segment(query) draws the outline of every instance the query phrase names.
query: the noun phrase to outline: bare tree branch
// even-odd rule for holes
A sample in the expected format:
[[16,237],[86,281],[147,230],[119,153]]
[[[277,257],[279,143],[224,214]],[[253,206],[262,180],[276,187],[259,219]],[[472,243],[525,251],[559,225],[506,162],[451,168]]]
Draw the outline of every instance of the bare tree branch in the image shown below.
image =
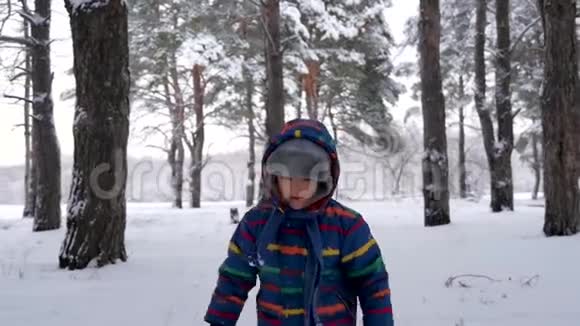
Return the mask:
[[27,73],[28,72],[22,72],[20,73],[15,75],[8,80],[11,82],[13,82],[21,77],[23,77],[31,74]]
[[0,35],[0,42],[4,42],[20,44],[28,47],[32,47],[36,45],[37,42],[35,42],[30,39],[28,39],[20,37],[14,37],[2,35]]
[[21,49],[22,47],[23,46],[17,44],[5,43],[1,43],[0,41],[0,49]]
[[1,24],[0,25],[0,35],[3,32],[5,25],[12,15],[12,11],[11,0],[7,0],[7,3],[8,11],[6,15],[2,20]]
[[488,2],[487,9],[487,11],[491,13],[495,16],[496,15],[496,11],[492,8],[491,7],[491,3]]
[[516,118],[519,113],[521,113],[522,109],[523,108],[519,108],[514,114],[513,112],[512,118]]
[[22,4],[22,9],[24,12],[29,14],[30,15],[32,11],[30,9],[28,5],[27,0],[20,0],[21,6]]
[[294,35],[292,36],[287,38],[283,40],[281,40],[281,52],[283,53],[292,45],[292,41],[299,39],[300,36],[298,35]]
[[[260,19],[261,24],[269,42],[273,49],[276,49],[273,38],[269,31],[263,18],[262,16]],[[276,54],[278,53],[273,53]]]
[[164,143],[165,147],[168,147],[170,143],[170,140],[167,134],[161,127],[164,124],[161,124],[157,126],[149,126],[142,128],[140,132],[145,134],[141,137],[141,142],[144,142],[153,134],[157,132],[164,136]]
[[265,2],[260,1],[260,3],[259,3],[254,0],[247,0],[251,3],[258,7],[260,7],[266,4],[263,3]]
[[[479,127],[464,123],[464,126],[471,129],[475,131],[481,131],[481,128]],[[453,127],[459,125],[459,122],[453,122],[449,124],[448,123],[448,127]]]
[[22,97],[13,95],[5,94],[4,95],[5,98],[15,99],[21,101],[22,101],[33,104],[33,101]]
[[25,73],[30,74],[32,74],[32,71],[26,69],[19,66],[15,67],[15,69],[20,70]]
[[145,147],[150,148],[158,149],[166,153],[168,153],[171,151],[168,149],[160,146],[154,145],[148,145]]
[[[190,152],[192,152],[194,151],[194,147],[192,142],[191,142],[187,136],[186,134],[185,136],[184,134],[183,139]],[[192,135],[194,134],[193,132]]]
[[522,40],[526,33],[539,22],[540,22],[542,18],[543,17],[539,16],[538,17],[525,27],[515,40],[510,49],[510,53],[513,53],[517,46]]
[[32,25],[38,25],[46,23],[48,20],[48,18],[44,16],[41,22],[36,15],[26,11],[27,10],[21,10],[23,11],[19,11],[18,13],[21,17]]
[[148,133],[156,132],[160,133],[164,136],[166,143],[169,138],[167,134],[168,133],[161,129],[161,125],[159,126],[147,126],[142,129],[143,132],[150,132]]

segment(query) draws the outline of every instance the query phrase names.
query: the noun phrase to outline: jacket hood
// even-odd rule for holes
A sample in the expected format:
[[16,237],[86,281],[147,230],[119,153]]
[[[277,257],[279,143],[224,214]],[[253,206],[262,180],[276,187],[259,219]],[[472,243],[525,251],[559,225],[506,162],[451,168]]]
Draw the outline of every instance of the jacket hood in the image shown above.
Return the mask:
[[340,173],[340,169],[338,157],[336,150],[336,144],[326,127],[320,121],[305,119],[295,119],[286,123],[279,134],[272,138],[262,158],[262,179],[264,183],[264,194],[266,198],[278,199],[274,190],[272,176],[268,174],[266,167],[266,163],[271,154],[282,144],[290,140],[297,139],[301,139],[309,141],[321,147],[329,156],[331,164],[330,168],[332,179],[332,187],[328,194],[324,197],[316,201],[312,206],[318,206],[328,201],[333,195],[336,189],[338,182]]

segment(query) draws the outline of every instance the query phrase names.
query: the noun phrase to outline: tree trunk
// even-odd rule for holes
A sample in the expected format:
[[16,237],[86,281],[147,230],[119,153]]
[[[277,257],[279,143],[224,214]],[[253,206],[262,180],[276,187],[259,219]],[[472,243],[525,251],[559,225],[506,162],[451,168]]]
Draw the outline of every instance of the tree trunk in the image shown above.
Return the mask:
[[308,70],[308,74],[303,76],[303,85],[306,97],[307,110],[309,119],[318,120],[318,79],[320,72],[320,66],[319,62],[315,61],[309,61],[307,64]]
[[266,107],[266,132],[269,141],[280,132],[283,126],[285,117],[284,108],[283,66],[283,57],[280,44],[280,0],[264,0],[261,12],[262,19],[265,24],[264,28],[264,32],[266,60]]
[[174,192],[174,200],[173,207],[181,209],[183,206],[183,192],[184,176],[183,172],[185,160],[185,150],[183,142],[183,138],[185,133],[184,129],[183,114],[181,114],[181,121],[182,121],[179,125],[179,129],[178,133],[173,135],[172,146],[175,146],[175,159],[174,164],[172,170],[172,185]]
[[[127,8],[123,0],[111,0],[106,3],[99,2],[87,3],[81,7],[74,7],[72,0],[66,0],[66,7],[69,13],[73,43],[77,102],[75,110],[74,137],[75,143],[73,175],[68,208],[66,237],[61,248],[60,268],[79,269],[85,268],[93,258],[99,267],[119,260],[126,261],[127,257],[124,241],[125,237],[126,215],[127,145],[129,130],[129,117],[130,113],[129,94],[130,82],[127,15]],[[98,3],[99,8],[93,7]]]
[[299,100],[296,106],[296,118],[298,119],[302,118],[302,102],[304,90],[303,87],[303,78],[301,74],[298,78],[298,96]]
[[[166,55],[165,59],[169,73],[164,80],[164,87],[166,95],[166,100],[171,119],[172,125],[170,152],[168,154],[168,159],[171,169],[171,185],[173,193],[173,207],[181,209],[183,206],[183,193],[184,175],[185,149],[183,144],[185,135],[185,105],[179,79],[179,75],[177,69],[177,60],[175,51],[173,49],[172,52]],[[171,102],[170,85],[168,78],[171,78],[174,91],[174,103]],[[173,26],[174,30],[178,30],[178,24],[177,15],[173,15]],[[159,6],[162,4],[158,1],[156,7],[156,17],[159,22],[160,16]]]
[[534,187],[532,193],[532,200],[538,200],[538,194],[541,181],[541,166],[538,147],[538,135],[535,131],[532,134],[532,141],[533,159],[532,168],[534,172],[535,180]]
[[485,48],[486,34],[485,30],[487,22],[487,0],[478,0],[476,11],[476,28],[474,57],[475,67],[475,79],[476,89],[474,98],[476,110],[479,118],[482,130],[482,137],[488,163],[490,174],[490,185],[491,199],[490,206],[494,212],[494,207],[497,207],[498,197],[497,188],[492,185],[498,184],[496,169],[495,144],[494,128],[489,108],[486,108],[486,81]]
[[404,170],[404,165],[400,165],[402,166],[399,166],[394,176],[395,178],[395,185],[393,193],[395,195],[400,195],[401,193],[401,183]]
[[[23,217],[28,218],[34,217],[35,212],[36,192],[36,170],[34,162],[34,154],[31,146],[32,134],[32,130],[30,120],[30,102],[28,102],[30,99],[32,82],[30,73],[31,69],[31,60],[30,49],[27,49],[25,60],[25,70],[24,97],[27,101],[24,101],[24,126],[25,148],[25,188],[25,195]],[[24,21],[24,36],[27,40],[30,37],[29,24],[25,19]]]
[[183,191],[183,181],[184,177],[183,172],[185,156],[185,150],[183,142],[185,135],[185,131],[184,122],[185,118],[184,111],[184,103],[179,84],[179,80],[177,74],[177,70],[175,66],[175,60],[172,60],[170,69],[175,91],[175,104],[170,101],[171,97],[168,78],[164,81],[164,87],[166,95],[166,100],[170,115],[172,124],[171,142],[168,157],[168,162],[171,168],[171,185],[173,192],[173,207],[181,209],[183,206],[183,201],[182,197]]
[[[333,103],[332,96],[328,101],[327,105],[328,115],[330,122],[331,127],[336,148],[339,150],[338,133],[338,128],[334,114],[332,110]],[[337,187],[334,194],[335,198],[338,198],[339,194],[339,188]]]
[[61,222],[61,210],[60,206],[61,194],[61,174],[60,151],[53,118],[52,84],[53,75],[51,71],[50,50],[50,32],[51,0],[35,0],[35,16],[45,18],[45,23],[31,25],[31,37],[37,41],[31,50],[32,62],[33,96],[33,112],[34,116],[33,123],[33,145],[36,161],[35,165],[37,181],[36,186],[36,198],[33,231],[40,231],[51,230],[60,228]]
[[420,0],[420,42],[421,94],[424,129],[424,147],[425,153],[423,157],[423,182],[425,225],[430,226],[444,225],[450,223],[448,177],[448,168],[444,96],[443,98],[440,65],[440,17],[439,0]]
[[338,128],[334,114],[332,110],[332,98],[330,98],[327,104],[328,115],[330,122],[332,130],[335,143],[335,144],[338,148]]
[[205,85],[202,84],[203,73],[204,67],[199,65],[194,65],[193,70],[194,96],[194,110],[196,121],[196,130],[192,134],[193,144],[191,162],[191,187],[191,208],[197,208],[201,207],[201,173],[203,166],[204,125],[203,117],[204,97],[204,89]]
[[[459,108],[459,158],[458,162],[459,166],[459,180],[460,198],[465,199],[467,196],[466,171],[466,166],[465,143],[465,123],[464,108],[463,103]],[[460,96],[462,100],[465,97],[464,82],[463,76],[460,76]]]
[[30,143],[34,136],[34,128],[30,128],[30,119],[29,122],[29,127],[30,133],[28,137],[29,147],[29,156],[28,179],[28,184],[26,200],[24,213],[24,217],[28,217],[33,218],[35,214],[36,202],[37,169],[36,164],[36,158],[33,147],[30,147]]
[[513,149],[514,138],[513,133],[513,120],[511,104],[511,92],[510,88],[511,78],[510,39],[510,13],[509,0],[496,0],[497,53],[496,56],[496,91],[495,95],[496,105],[496,112],[498,123],[498,136],[495,151],[496,164],[494,167],[497,178],[492,185],[496,194],[494,203],[492,200],[492,211],[497,212],[504,210],[513,210],[513,187],[511,157]]
[[253,104],[254,86],[254,81],[251,73],[244,65],[244,74],[246,90],[246,96],[245,103],[247,111],[247,118],[249,137],[249,149],[248,172],[248,178],[246,188],[246,207],[250,207],[253,206],[255,193],[255,180],[256,176],[255,165],[256,159],[255,144],[256,138],[255,121],[255,117]]
[[556,236],[569,235],[577,233],[579,220],[578,202],[579,198],[578,187],[578,163],[579,124],[580,116],[576,102],[576,91],[578,75],[575,41],[575,20],[576,6],[574,2],[563,0],[540,1],[544,12],[545,34],[545,54],[544,86],[542,94],[542,114],[544,165],[544,189],[546,202],[544,232],[548,236]]

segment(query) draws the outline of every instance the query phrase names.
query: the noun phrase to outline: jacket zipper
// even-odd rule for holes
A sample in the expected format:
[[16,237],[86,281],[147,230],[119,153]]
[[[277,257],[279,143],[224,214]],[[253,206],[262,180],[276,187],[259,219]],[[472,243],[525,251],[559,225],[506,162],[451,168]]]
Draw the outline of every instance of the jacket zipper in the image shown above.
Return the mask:
[[345,307],[350,315],[355,321],[356,319],[356,317],[352,309],[351,308],[350,304],[342,297],[339,291],[338,292],[337,290],[336,295],[338,298],[342,303]]

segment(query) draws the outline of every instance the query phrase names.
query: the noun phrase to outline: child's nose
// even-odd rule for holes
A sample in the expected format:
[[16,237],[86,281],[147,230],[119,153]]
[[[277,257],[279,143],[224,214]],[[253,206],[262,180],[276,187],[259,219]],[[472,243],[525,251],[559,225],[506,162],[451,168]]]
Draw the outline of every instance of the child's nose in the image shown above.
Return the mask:
[[299,194],[304,191],[308,190],[308,189],[310,185],[309,183],[298,183],[294,185],[293,184],[292,190],[294,193]]

